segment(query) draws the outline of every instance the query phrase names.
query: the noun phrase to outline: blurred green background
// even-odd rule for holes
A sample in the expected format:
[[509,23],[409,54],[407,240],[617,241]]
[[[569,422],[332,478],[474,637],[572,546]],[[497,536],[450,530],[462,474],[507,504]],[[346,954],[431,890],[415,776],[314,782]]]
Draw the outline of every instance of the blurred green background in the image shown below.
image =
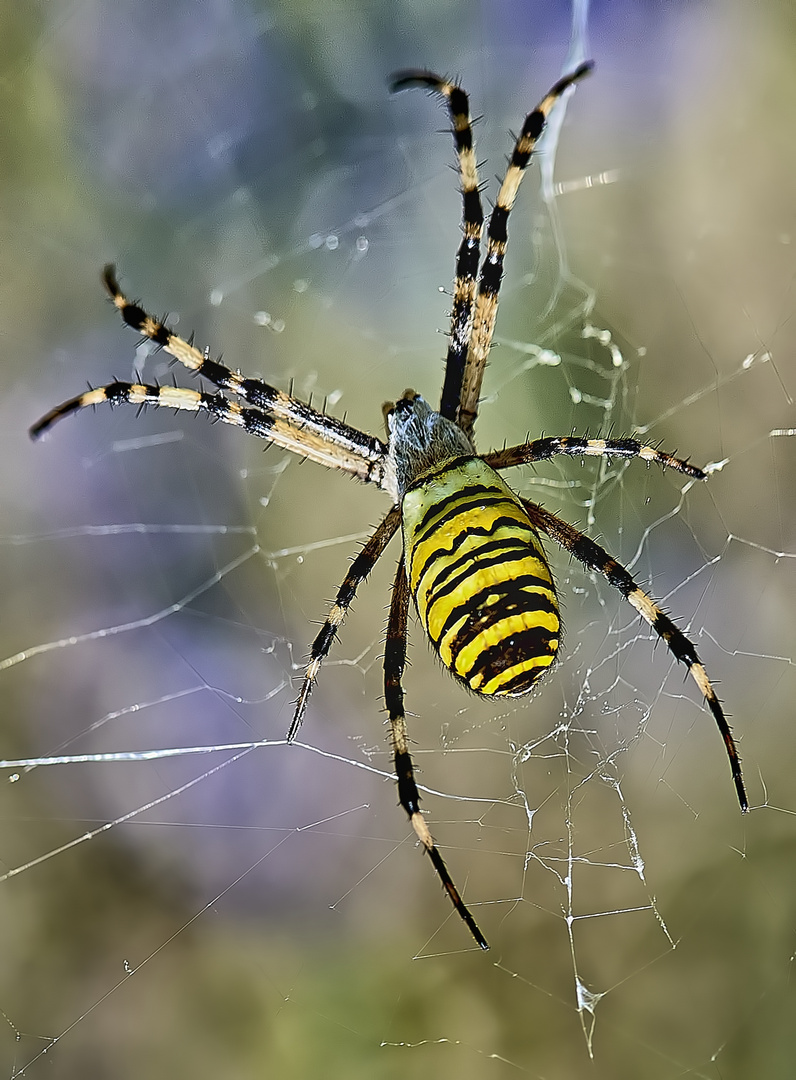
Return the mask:
[[[483,449],[535,433],[632,431],[718,469],[699,487],[640,465],[559,463],[511,478],[524,493],[579,523],[633,569],[693,636],[734,720],[754,812],[740,817],[721,743],[693,689],[609,589],[554,555],[568,632],[564,660],[531,702],[498,707],[470,699],[441,672],[415,627],[407,692],[421,776],[433,830],[493,949],[481,955],[450,911],[397,806],[381,724],[380,642],[396,555],[392,549],[359,597],[301,729],[305,745],[107,765],[98,761],[7,771],[1,797],[0,1074],[44,1077],[378,1076],[696,1078],[792,1077],[796,1047],[791,966],[796,922],[793,827],[794,565],[794,346],[796,37],[789,5],[626,2],[588,10],[588,52],[598,67],[570,101],[556,161],[560,243],[539,195],[539,169],[529,175],[511,222],[512,247],[478,435]],[[238,366],[381,435],[381,404],[411,386],[436,399],[460,210],[446,114],[419,92],[389,98],[386,77],[401,66],[426,66],[461,77],[471,95],[483,178],[493,183],[524,114],[561,73],[572,14],[566,3],[146,3],[7,4],[2,13],[0,324],[2,328],[2,759],[282,740],[307,646],[357,544],[385,510],[384,496],[203,420],[131,410],[80,415],[31,445],[26,428],[53,404],[113,377],[172,378],[164,357],[142,353],[105,300],[97,276],[113,260],[129,292]],[[557,349],[560,363],[538,363],[538,347]]]

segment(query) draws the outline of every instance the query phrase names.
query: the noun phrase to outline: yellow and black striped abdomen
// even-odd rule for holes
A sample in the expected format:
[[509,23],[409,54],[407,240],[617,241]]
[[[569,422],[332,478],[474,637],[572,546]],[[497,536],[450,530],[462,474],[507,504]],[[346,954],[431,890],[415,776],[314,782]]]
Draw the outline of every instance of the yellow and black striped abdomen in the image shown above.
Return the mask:
[[558,650],[560,629],[559,610],[551,575],[540,541],[518,498],[491,467],[474,456],[438,465],[414,481],[404,496],[402,507],[405,555],[410,586],[421,619],[443,663],[473,691],[490,696],[517,696],[528,692],[536,680],[550,667]]

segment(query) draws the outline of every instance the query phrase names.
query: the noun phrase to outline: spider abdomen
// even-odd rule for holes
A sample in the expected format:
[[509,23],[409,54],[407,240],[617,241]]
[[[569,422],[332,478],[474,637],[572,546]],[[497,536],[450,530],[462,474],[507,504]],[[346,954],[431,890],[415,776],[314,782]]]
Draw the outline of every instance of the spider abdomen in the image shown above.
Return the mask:
[[560,626],[559,609],[551,573],[539,538],[518,498],[489,465],[474,456],[439,464],[416,479],[403,496],[402,511],[405,555],[410,587],[421,620],[444,665],[473,691],[488,696],[518,696],[526,693],[554,661],[559,646]]

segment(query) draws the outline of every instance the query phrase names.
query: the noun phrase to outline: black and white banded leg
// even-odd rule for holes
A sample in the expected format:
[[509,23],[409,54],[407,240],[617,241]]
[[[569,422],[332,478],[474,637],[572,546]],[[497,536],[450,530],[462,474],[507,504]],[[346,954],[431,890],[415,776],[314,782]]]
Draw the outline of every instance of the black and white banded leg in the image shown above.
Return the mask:
[[641,589],[627,570],[596,543],[560,518],[536,504],[523,499],[523,503],[532,523],[587,567],[600,573],[623,595],[666,644],[675,658],[685,664],[710,708],[725,745],[738,798],[742,811],[748,811],[748,804],[737,747],[720,703],[695,647],[658,604]]
[[395,92],[410,87],[424,87],[442,96],[448,106],[452,124],[452,131],[458,159],[462,198],[462,240],[457,253],[449,343],[445,367],[445,375],[439,412],[446,418],[455,421],[458,413],[466,359],[470,341],[484,218],[467,93],[458,85],[429,71],[412,69],[395,73],[391,81],[391,90]]
[[245,377],[213,359],[194,345],[192,339],[183,339],[161,321],[150,315],[138,304],[130,301],[120,289],[114,266],[108,263],[103,270],[102,281],[124,322],[161,348],[194,374],[202,376],[221,390],[240,398],[248,405],[285,422],[292,427],[301,429],[303,442],[309,446],[340,446],[341,450],[372,465],[372,481],[380,483],[387,446],[383,442],[323,413],[258,379]]
[[301,725],[308,701],[323,662],[329,654],[338,631],[354,598],[358,586],[370,573],[400,525],[401,513],[399,506],[393,506],[354,559],[339,589],[331,609],[311,647],[310,658],[296,705],[294,715],[287,736],[288,741],[294,740]]
[[580,65],[575,71],[559,80],[534,110],[527,115],[516,143],[489,222],[487,233],[487,248],[480,276],[474,311],[472,334],[463,378],[458,419],[459,425],[467,435],[471,434],[477,414],[483,375],[494,331],[508,235],[507,224],[524,174],[553,106],[571,86],[590,72],[594,64],[588,62]]
[[391,742],[393,748],[400,804],[407,813],[415,833],[430,859],[455,909],[466,924],[480,948],[487,950],[489,946],[472,915],[462,900],[420,810],[420,798],[415,779],[409,747],[404,705],[402,678],[405,669],[409,591],[403,555],[398,566],[393,589],[385,644],[384,665],[384,682],[385,702],[389,718]]
[[498,470],[549,459],[556,455],[638,458],[648,462],[655,462],[665,468],[671,468],[694,479],[705,480],[706,475],[704,471],[688,462],[631,438],[611,439],[591,439],[575,436],[561,437],[546,437],[481,456],[490,466]]
[[168,385],[150,385],[117,381],[105,386],[91,389],[51,410],[30,429],[31,438],[38,439],[58,421],[82,409],[106,403],[113,407],[126,404],[138,406],[139,412],[149,406],[170,408],[176,411],[206,412],[213,420],[240,427],[251,434],[301,456],[356,477],[366,483],[380,484],[384,474],[383,464],[359,453],[355,445],[312,438],[301,426],[252,407],[231,401],[221,393],[209,393]]

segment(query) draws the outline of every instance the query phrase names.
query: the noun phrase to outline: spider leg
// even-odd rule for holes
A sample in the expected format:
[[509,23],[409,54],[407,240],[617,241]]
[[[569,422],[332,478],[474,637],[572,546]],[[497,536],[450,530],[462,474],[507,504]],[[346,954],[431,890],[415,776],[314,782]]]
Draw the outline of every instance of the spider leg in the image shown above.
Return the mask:
[[429,856],[455,909],[466,924],[479,947],[485,950],[490,947],[457,890],[420,810],[420,800],[408,745],[408,736],[403,702],[404,694],[401,681],[405,667],[409,592],[403,555],[398,566],[393,588],[385,646],[384,667],[385,701],[389,717],[391,742],[393,748],[400,804],[407,813],[415,833]]
[[308,441],[316,438],[327,442],[331,440],[350,447],[362,458],[377,463],[387,451],[384,443],[336,419],[316,410],[258,379],[248,378],[230,369],[197,348],[125,296],[119,286],[114,266],[108,263],[103,270],[102,281],[123,321],[162,348],[193,373],[203,377],[220,389],[241,398],[249,405],[287,422],[302,431]]
[[470,435],[476,418],[483,376],[494,330],[507,241],[507,222],[515,201],[523,175],[545,126],[548,115],[559,98],[575,83],[590,72],[594,64],[587,62],[578,66],[575,71],[559,80],[534,110],[527,116],[515,145],[488,225],[486,253],[481,271],[473,319],[472,333],[462,381],[461,398],[457,417],[459,425],[466,434]]
[[309,661],[296,705],[294,715],[286,737],[289,742],[294,740],[301,725],[308,701],[324,659],[328,656],[338,631],[353,600],[358,586],[371,571],[400,525],[401,515],[400,506],[392,507],[354,559],[339,589],[331,609],[312,645]]
[[422,86],[442,96],[448,105],[458,159],[463,203],[462,212],[462,240],[457,254],[449,344],[445,367],[445,375],[439,412],[446,418],[455,421],[458,411],[465,365],[472,329],[473,307],[476,290],[476,279],[480,258],[480,243],[484,220],[467,94],[459,85],[423,69],[396,72],[391,79],[391,90],[395,92],[412,86]]
[[748,811],[748,804],[737,747],[717,696],[694,646],[663,610],[638,586],[628,571],[597,544],[572,526],[538,505],[522,498],[523,504],[533,525],[544,532],[587,567],[602,574],[612,586],[616,587],[666,644],[675,658],[685,664],[708,704],[723,739],[730,763],[732,776],[742,811]]
[[653,447],[647,446],[632,438],[612,439],[589,439],[575,436],[543,438],[480,456],[491,468],[501,469],[548,459],[557,454],[573,456],[637,457],[648,462],[656,462],[662,466],[672,468],[692,478],[702,480],[707,479],[704,471],[684,460],[672,456]]
[[242,428],[251,434],[321,464],[353,475],[364,482],[380,483],[384,474],[384,464],[361,455],[357,446],[345,442],[318,438],[295,424],[268,414],[259,409],[232,402],[220,393],[212,394],[179,387],[136,384],[117,381],[106,386],[90,390],[60,405],[41,418],[30,430],[31,438],[38,439],[59,420],[80,410],[107,402],[112,406],[123,404],[163,407],[193,412],[204,411],[216,420]]

